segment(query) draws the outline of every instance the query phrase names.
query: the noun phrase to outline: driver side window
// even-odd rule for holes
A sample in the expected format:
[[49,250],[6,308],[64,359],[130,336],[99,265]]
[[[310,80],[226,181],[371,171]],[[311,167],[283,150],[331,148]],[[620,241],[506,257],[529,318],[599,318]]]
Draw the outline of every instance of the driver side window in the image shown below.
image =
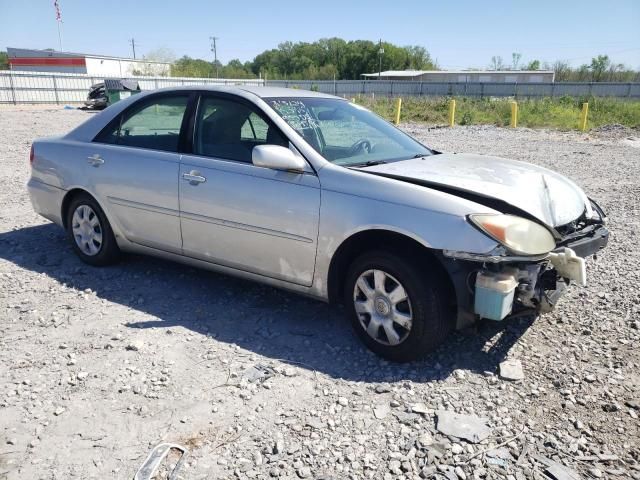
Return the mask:
[[225,98],[211,97],[202,97],[197,112],[194,136],[193,152],[198,155],[251,163],[253,147],[264,144],[270,144],[288,147],[289,142],[276,127],[253,108],[244,103]]

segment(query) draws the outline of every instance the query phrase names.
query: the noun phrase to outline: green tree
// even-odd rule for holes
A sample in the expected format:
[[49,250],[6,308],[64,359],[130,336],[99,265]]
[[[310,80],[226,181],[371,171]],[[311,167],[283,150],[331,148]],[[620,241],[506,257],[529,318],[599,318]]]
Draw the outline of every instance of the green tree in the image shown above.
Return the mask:
[[540,70],[540,68],[541,64],[539,60],[532,60],[526,65],[525,69],[528,70],[533,71]]
[[589,68],[591,72],[592,76],[592,81],[597,82],[603,81],[606,73],[611,67],[611,62],[608,55],[599,55],[596,57],[592,58]]
[[[337,38],[324,38],[312,43],[304,42],[283,42],[275,49],[265,51],[254,58],[251,68],[254,74],[273,79],[281,78],[286,79],[360,79],[362,74],[377,72],[379,67],[379,44],[366,40],[347,41]],[[382,70],[427,69],[436,69],[437,67],[426,49],[420,46],[409,46],[401,47],[388,43],[383,43],[384,52],[382,63]]]
[[193,59],[186,55],[174,62],[171,68],[171,75],[179,77],[193,77],[208,78],[213,77],[215,73],[214,66],[212,63],[201,59]]
[[250,67],[243,63],[238,59],[233,59],[228,62],[227,65],[222,67],[219,71],[221,78],[240,79],[255,78],[255,76],[251,70]]
[[143,55],[141,61],[150,63],[142,64],[140,71],[135,69],[134,74],[139,75],[152,76],[161,74],[165,75],[167,74],[161,71],[155,63],[167,63],[172,64],[175,60],[176,57],[174,52],[170,49],[162,47],[152,50]]
[[593,76],[590,70],[590,66],[583,63],[578,69],[573,72],[571,76],[573,81],[577,81],[584,82],[588,81],[593,80]]
[[553,70],[555,74],[555,81],[557,82],[570,81],[572,72],[571,68],[568,62],[559,60],[550,65],[545,63],[545,69]]
[[427,50],[421,46],[407,46],[403,48],[406,50],[408,57],[408,63],[407,67],[410,69],[421,70],[437,70],[437,66]]
[[512,69],[514,70],[518,70],[520,60],[521,60],[522,55],[521,53],[513,52],[512,55]]
[[7,52],[0,52],[0,70],[8,70],[9,68],[8,56]]
[[143,59],[150,62],[173,63],[176,59],[175,53],[169,48],[162,47],[151,50],[144,55],[143,54]]
[[501,56],[492,56],[490,65],[490,69],[493,70],[502,70],[504,69],[504,65],[503,60]]

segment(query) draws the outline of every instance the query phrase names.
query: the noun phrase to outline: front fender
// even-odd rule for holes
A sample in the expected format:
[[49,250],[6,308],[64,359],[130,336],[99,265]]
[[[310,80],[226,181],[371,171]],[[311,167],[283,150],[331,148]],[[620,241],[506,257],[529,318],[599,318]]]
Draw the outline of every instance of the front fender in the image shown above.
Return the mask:
[[327,191],[323,189],[316,263],[316,274],[314,278],[314,290],[323,297],[328,296],[328,277],[332,258],[342,243],[354,235],[367,230],[380,230],[396,233],[407,237],[430,249],[439,250],[452,249],[480,254],[489,252],[497,247],[497,242],[472,227],[467,221],[465,215],[451,214],[334,191]]

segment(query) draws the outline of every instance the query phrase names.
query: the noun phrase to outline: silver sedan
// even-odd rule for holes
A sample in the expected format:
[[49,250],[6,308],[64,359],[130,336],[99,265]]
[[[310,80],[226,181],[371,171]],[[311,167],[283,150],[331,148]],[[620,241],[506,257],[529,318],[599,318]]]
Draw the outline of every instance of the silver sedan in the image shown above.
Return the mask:
[[363,107],[333,96],[297,90],[259,87],[192,87],[148,91],[113,105],[64,136],[35,140],[31,153],[32,173],[28,188],[35,211],[66,229],[73,249],[82,260],[97,267],[115,262],[122,252],[148,254],[255,280],[327,301],[343,303],[357,333],[369,348],[390,360],[407,361],[420,357],[441,343],[450,330],[466,326],[481,317],[499,321],[511,316],[549,311],[569,282],[586,283],[585,258],[606,245],[608,237],[603,210],[570,180],[544,168],[496,157],[444,153],[428,148]]

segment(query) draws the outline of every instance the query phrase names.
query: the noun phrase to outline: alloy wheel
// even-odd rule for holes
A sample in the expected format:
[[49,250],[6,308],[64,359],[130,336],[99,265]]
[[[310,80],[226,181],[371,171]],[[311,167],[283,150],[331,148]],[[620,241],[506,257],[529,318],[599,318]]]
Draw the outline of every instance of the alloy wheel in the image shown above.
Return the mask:
[[363,272],[358,278],[354,287],[353,298],[355,310],[362,326],[368,335],[378,342],[384,345],[396,346],[405,341],[411,330],[413,322],[413,316],[410,299],[405,288],[398,280],[388,273],[379,269],[373,269]]
[[98,217],[94,211],[90,206],[84,204],[78,206],[74,212],[72,219],[72,232],[76,244],[85,255],[92,256],[97,255],[102,247],[103,237],[103,231]]

